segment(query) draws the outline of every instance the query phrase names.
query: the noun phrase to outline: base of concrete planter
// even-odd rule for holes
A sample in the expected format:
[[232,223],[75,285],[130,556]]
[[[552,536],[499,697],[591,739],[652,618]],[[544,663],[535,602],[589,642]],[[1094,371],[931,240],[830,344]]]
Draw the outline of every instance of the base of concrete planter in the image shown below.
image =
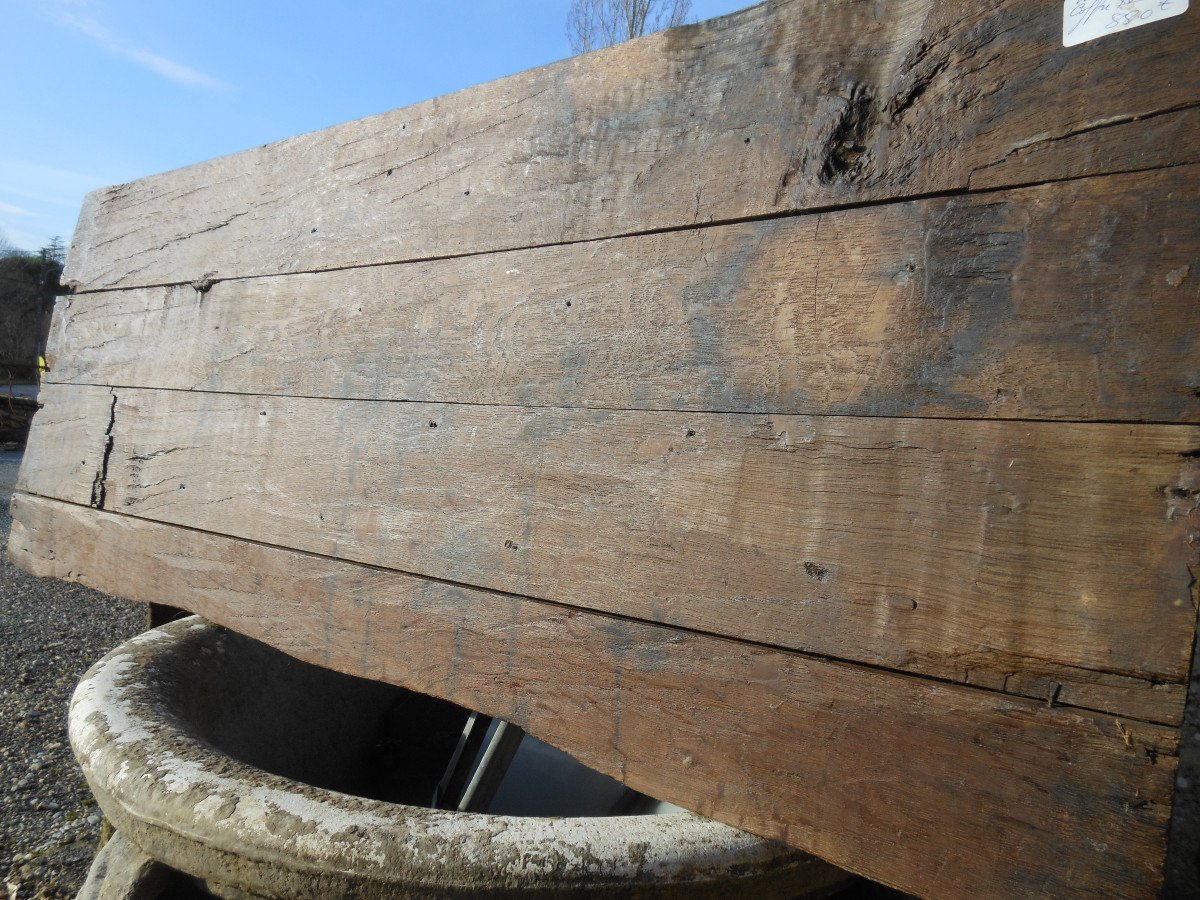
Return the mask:
[[76,900],[151,900],[161,897],[171,878],[171,872],[167,867],[149,857],[118,833],[113,835],[98,852],[90,869],[87,880],[77,895]]
[[429,799],[441,768],[428,764],[455,739],[463,710],[410,692],[303,664],[264,645],[192,617],[146,633],[117,648],[85,674],[71,702],[71,743],[96,798],[120,834],[146,856],[201,880],[217,895],[304,898],[537,896],[796,897],[824,894],[847,878],[845,873],[805,854],[691,814],[548,818],[456,813],[409,804]]

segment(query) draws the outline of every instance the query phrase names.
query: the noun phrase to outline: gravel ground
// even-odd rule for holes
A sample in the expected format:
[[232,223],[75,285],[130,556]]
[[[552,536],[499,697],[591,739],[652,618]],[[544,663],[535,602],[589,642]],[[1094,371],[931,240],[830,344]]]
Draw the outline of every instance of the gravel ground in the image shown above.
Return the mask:
[[4,873],[0,896],[9,900],[73,897],[84,880],[96,847],[101,817],[69,748],[66,727],[67,704],[75,683],[92,663],[122,641],[144,629],[145,608],[114,599],[81,586],[30,577],[8,562],[6,549],[10,522],[8,501],[21,456],[20,452],[0,452],[0,872]]

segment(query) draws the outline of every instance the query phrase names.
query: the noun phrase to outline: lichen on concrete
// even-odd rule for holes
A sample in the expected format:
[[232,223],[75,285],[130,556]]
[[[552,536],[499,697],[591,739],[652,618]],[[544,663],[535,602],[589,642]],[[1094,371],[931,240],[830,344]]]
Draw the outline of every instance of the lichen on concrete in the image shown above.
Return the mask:
[[[212,734],[229,732],[220,716],[240,707],[239,692],[274,689],[314,675],[311,667],[262,645],[192,618],[130,640],[94,666],[79,684],[71,705],[71,743],[99,802],[120,832],[150,856],[230,891],[281,897],[501,896],[534,893],[540,896],[627,894],[698,897],[727,894],[736,887],[758,897],[791,896],[840,880],[841,872],[804,854],[692,814],[555,819],[458,813],[374,800],[306,784],[245,763],[213,745]],[[308,697],[311,716],[329,704],[352,705],[353,679],[330,673],[329,695]],[[254,718],[245,726],[268,730],[281,724]],[[282,700],[276,706],[296,715],[296,703]],[[242,665],[253,667],[257,678],[247,680]],[[343,752],[352,757],[357,749],[349,739]],[[364,681],[366,695],[379,686]]]

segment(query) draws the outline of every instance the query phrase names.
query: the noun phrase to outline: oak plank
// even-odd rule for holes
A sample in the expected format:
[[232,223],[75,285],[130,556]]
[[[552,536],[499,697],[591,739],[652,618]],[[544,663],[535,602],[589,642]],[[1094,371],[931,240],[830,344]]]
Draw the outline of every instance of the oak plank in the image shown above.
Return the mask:
[[1100,126],[1095,129],[1016,147],[1002,158],[972,173],[968,185],[973,191],[1019,184],[1034,184],[1066,178],[1075,178],[1113,172],[1147,170],[1200,162],[1200,108],[1193,106],[1182,110]]
[[1155,173],[1092,179],[977,197],[929,200],[762,222],[422,263],[220,282],[203,294],[185,285],[109,292],[60,300],[49,341],[52,381],[306,396],[557,406],[828,414],[1176,421],[1200,422],[1200,213],[1195,190],[1200,170],[1194,166]]
[[[314,270],[578,241],[694,224],[967,189],[975,173],[994,186],[1016,154],[1036,153],[1054,177],[1142,168],[1146,154],[1175,162],[1192,159],[1187,143],[1163,146],[1154,130],[1117,129],[1125,123],[1195,105],[1200,89],[1200,14],[1194,9],[1172,19],[1069,48],[1062,47],[1062,10],[1039,0],[1000,0],[966,7],[920,0],[889,3],[793,1],[763,4],[723,18],[646,37],[402,109],[90,194],[70,248],[65,280],[83,290]],[[1099,150],[1082,163],[1070,139],[1083,134]]]
[[985,691],[923,680],[427,580],[16,494],[10,552],[16,563],[38,575],[63,578],[144,602],[173,602],[310,662],[429,693],[509,720],[628,785],[757,833],[784,840],[839,865],[902,889],[929,896],[1155,896],[1160,880],[1178,744],[1174,730],[1041,704]]
[[[1200,430],[1194,427],[884,418],[765,416],[341,401],[50,385],[17,487],[30,493],[393,569],[931,676],[1082,703],[1174,722],[1181,711],[1195,617],[1191,574],[1200,522]],[[94,459],[111,440],[98,504]],[[1097,682],[1087,669],[1123,678]]]

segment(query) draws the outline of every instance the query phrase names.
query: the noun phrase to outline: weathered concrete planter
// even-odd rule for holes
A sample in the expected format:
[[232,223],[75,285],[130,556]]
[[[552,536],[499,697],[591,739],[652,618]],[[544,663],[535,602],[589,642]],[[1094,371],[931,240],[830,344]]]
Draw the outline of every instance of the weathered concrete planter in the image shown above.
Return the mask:
[[85,674],[71,703],[71,743],[101,807],[122,835],[148,855],[207,882],[217,893],[309,898],[356,897],[562,895],[793,897],[824,889],[845,877],[840,871],[803,854],[691,814],[581,818],[543,818],[457,813],[356,796],[382,720],[411,705],[399,742],[419,755],[425,733],[440,727],[428,698],[308,666],[258,643],[192,618],[146,633],[117,648]]

